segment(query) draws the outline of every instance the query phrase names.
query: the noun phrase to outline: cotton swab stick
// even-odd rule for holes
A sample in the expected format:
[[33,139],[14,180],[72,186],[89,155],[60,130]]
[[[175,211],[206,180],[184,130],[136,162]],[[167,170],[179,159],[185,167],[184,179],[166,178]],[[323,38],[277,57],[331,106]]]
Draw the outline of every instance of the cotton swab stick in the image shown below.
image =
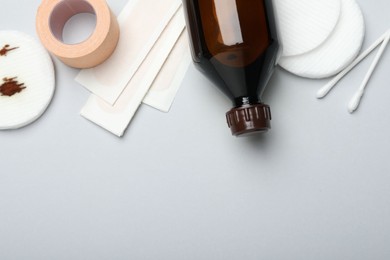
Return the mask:
[[371,66],[362,83],[360,87],[356,93],[351,100],[348,107],[349,112],[352,113],[358,108],[368,83],[373,73],[389,42],[390,38],[390,32],[388,32],[386,37],[381,46]]
[[347,67],[341,72],[322,88],[317,92],[317,98],[320,99],[325,97],[334,87],[342,78],[346,75],[357,65],[364,59],[375,49],[383,42],[390,33],[390,29],[377,40],[365,51],[359,56]]

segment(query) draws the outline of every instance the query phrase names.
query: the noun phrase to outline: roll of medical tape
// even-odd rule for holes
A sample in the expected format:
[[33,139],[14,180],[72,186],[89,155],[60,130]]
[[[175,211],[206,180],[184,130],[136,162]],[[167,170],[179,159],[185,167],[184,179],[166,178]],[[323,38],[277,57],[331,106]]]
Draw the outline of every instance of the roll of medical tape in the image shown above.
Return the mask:
[[[110,9],[105,0],[43,0],[37,12],[36,24],[37,32],[41,41],[48,51],[60,59],[64,63],[72,67],[79,68],[89,68],[94,67],[102,63],[111,56],[115,49],[119,39],[120,31],[117,19]],[[96,15],[96,28],[90,37],[86,40],[77,44],[65,44],[62,37],[64,27],[67,21],[75,15],[81,13],[90,13]]]

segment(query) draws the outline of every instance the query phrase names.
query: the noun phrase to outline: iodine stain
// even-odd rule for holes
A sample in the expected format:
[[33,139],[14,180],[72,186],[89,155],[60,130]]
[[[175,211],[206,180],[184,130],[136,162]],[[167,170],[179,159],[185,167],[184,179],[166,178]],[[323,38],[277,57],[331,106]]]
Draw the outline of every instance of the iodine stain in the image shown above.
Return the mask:
[[9,52],[13,50],[20,48],[18,47],[10,48],[10,46],[11,45],[7,44],[0,50],[0,56],[7,56],[8,52]]
[[0,87],[0,92],[2,96],[6,96],[10,97],[18,93],[22,92],[22,91],[27,88],[24,85],[24,83],[19,83],[16,79],[18,78],[16,77],[12,78],[3,78],[3,82],[4,82]]

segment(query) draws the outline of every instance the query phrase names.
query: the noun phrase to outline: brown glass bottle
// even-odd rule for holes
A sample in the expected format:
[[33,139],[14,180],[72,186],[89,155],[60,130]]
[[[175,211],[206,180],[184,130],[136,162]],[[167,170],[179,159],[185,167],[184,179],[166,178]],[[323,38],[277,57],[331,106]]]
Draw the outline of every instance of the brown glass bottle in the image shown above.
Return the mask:
[[226,114],[228,124],[233,134],[237,136],[255,132],[264,132],[270,129],[271,114],[269,106],[262,102],[261,96],[275,68],[280,52],[280,48],[273,4],[273,0],[183,0],[188,30],[190,38],[193,59],[197,68],[217,86],[232,100],[234,108]]

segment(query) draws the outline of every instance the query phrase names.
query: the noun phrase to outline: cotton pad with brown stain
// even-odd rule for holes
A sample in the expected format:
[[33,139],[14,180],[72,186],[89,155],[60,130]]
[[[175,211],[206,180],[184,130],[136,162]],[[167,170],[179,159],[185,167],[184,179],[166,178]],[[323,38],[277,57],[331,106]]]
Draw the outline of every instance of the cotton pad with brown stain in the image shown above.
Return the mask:
[[55,84],[55,80],[54,67],[50,57],[45,49],[32,37],[24,33],[16,31],[0,31],[0,130],[17,129],[27,125],[33,122],[43,114],[50,103],[54,94]]
[[3,79],[3,83],[0,87],[0,92],[2,96],[6,96],[11,97],[16,94],[21,92],[26,88],[24,85],[24,83],[19,83],[16,79],[18,78],[16,77],[12,78],[5,78]]
[[7,44],[0,50],[0,56],[7,56],[8,52],[12,51],[19,48],[20,47],[16,47],[10,48],[10,46],[11,45]]

